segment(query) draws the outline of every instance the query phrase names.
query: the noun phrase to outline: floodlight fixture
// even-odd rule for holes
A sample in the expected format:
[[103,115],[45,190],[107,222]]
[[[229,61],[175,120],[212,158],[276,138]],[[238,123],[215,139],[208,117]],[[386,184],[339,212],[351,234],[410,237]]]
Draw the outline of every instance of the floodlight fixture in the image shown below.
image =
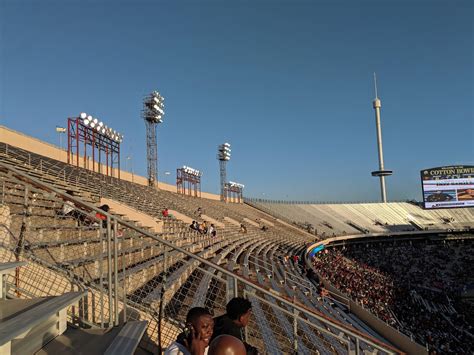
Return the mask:
[[202,172],[198,170],[185,165],[184,164],[181,170],[185,173],[193,176],[198,177],[202,176]]
[[82,111],[78,117],[82,120],[82,124],[86,127],[88,127],[94,130],[100,134],[118,143],[122,142],[123,138],[120,134],[111,128],[106,125],[103,121],[99,121],[99,119],[92,116]]
[[144,105],[143,116],[145,120],[155,123],[162,123],[164,114],[165,114],[164,109],[164,99],[158,91],[154,91],[144,99]]
[[236,182],[230,181],[229,180],[229,185],[232,187],[237,187],[242,189],[246,186],[244,185]]

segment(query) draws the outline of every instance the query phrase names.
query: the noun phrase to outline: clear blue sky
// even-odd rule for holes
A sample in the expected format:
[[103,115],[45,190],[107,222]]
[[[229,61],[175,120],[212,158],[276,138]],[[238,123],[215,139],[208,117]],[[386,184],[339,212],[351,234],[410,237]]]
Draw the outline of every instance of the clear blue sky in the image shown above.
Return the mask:
[[378,168],[374,115],[371,102],[374,96],[372,73],[377,72],[382,103],[382,125],[386,168],[395,170],[387,182],[389,199],[421,198],[419,170],[447,164],[474,164],[474,89],[473,28],[474,6],[472,1],[187,1],[26,1],[0,0],[0,124],[58,145],[55,125],[66,126],[66,119],[83,111],[96,116],[125,135],[122,160],[132,154],[135,173],[146,175],[145,125],[140,116],[143,96],[156,88],[166,98],[165,122],[157,128],[160,180],[164,171],[171,171],[174,178],[176,168],[184,164],[203,170],[203,191],[218,192],[219,179],[216,146],[226,141],[232,144],[233,156],[228,165],[228,178],[246,184],[245,195],[264,198],[333,201],[375,200],[379,198],[378,180],[369,174]]

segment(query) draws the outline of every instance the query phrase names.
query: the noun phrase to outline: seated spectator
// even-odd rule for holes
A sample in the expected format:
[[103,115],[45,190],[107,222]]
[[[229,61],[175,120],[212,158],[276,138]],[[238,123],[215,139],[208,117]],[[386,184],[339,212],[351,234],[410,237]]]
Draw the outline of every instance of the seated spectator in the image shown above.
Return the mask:
[[[63,205],[61,211],[63,216],[73,216],[73,212],[75,211],[75,205],[72,201],[66,200]],[[74,196],[74,192],[70,190],[69,189],[66,193],[72,196]]]
[[[59,216],[66,217],[71,217],[83,223],[86,219],[86,213],[80,210],[72,201],[66,200],[65,200],[63,205],[61,209],[61,211],[57,212],[58,217]],[[70,190],[67,190],[66,193],[72,196],[74,196],[74,192]]]
[[[95,216],[98,219],[102,220],[102,227],[106,228],[107,224],[107,217],[99,212],[97,212]],[[102,205],[98,208],[108,213],[110,209],[110,207],[106,204]]]
[[215,227],[214,224],[211,224],[209,229],[209,233],[212,237],[216,237],[216,234],[217,232]]
[[190,309],[186,317],[186,329],[178,335],[176,340],[165,350],[164,355],[204,355],[208,353],[209,343],[211,339],[213,332],[214,321],[211,315],[207,309],[200,307],[195,307]]
[[202,234],[207,234],[208,230],[207,223],[208,222],[204,221],[200,224],[199,225],[199,232]]
[[199,231],[199,226],[197,222],[198,221],[193,220],[191,226],[190,224],[190,228],[194,230]]
[[165,218],[169,216],[169,212],[168,208],[166,208],[162,210],[162,216],[165,217]]
[[237,297],[230,300],[226,307],[226,314],[216,318],[214,328],[214,338],[224,334],[231,335],[239,339],[244,343],[248,355],[249,354],[258,354],[258,350],[245,342],[244,333],[244,329],[249,323],[251,315],[251,303],[246,299],[239,297]]
[[248,233],[247,232],[247,229],[245,225],[243,224],[241,224],[240,227],[240,232],[244,234]]
[[202,214],[202,210],[201,207],[198,207],[197,211],[196,209],[196,214],[198,218],[201,218]]
[[261,227],[261,230],[265,232],[265,230],[266,232],[268,228],[264,225]]
[[247,353],[244,343],[236,337],[229,335],[220,335],[213,340],[210,345],[208,355],[246,355]]

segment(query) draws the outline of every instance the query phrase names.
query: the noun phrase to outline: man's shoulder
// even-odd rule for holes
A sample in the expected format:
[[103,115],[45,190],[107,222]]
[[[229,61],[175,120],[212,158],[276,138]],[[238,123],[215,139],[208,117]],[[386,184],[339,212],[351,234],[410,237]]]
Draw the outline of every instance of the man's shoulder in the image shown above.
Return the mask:
[[240,330],[240,327],[235,324],[226,314],[216,318],[215,319],[214,335],[216,336],[224,334],[232,335],[240,339],[242,338]]

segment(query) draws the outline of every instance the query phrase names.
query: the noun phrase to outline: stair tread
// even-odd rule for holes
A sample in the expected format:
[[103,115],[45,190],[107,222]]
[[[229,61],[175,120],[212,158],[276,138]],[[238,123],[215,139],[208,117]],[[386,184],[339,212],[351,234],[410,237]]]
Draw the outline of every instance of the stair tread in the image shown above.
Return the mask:
[[57,337],[46,345],[35,354],[39,355],[56,354],[69,355],[78,354],[97,355],[102,355],[118,334],[122,327],[115,327],[108,329],[81,329],[69,328],[61,335]]

